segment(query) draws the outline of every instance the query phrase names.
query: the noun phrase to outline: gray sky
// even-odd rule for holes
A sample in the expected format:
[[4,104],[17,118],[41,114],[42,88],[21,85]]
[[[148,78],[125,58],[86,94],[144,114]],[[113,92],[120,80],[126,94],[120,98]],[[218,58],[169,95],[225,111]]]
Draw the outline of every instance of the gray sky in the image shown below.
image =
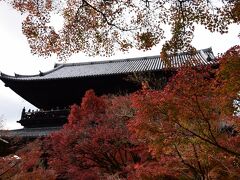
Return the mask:
[[[55,63],[57,62],[56,57],[52,57],[47,59],[32,55],[26,39],[21,30],[21,23],[23,18],[20,14],[4,3],[0,3],[0,71],[10,75],[14,75],[14,72],[20,74],[38,74],[40,69],[43,72],[52,69]],[[195,37],[192,43],[197,49],[212,47],[214,54],[216,55],[225,51],[234,45],[240,44],[240,40],[237,36],[240,31],[240,27],[232,24],[228,34],[222,35],[218,33],[211,33],[200,26],[196,28]],[[0,118],[3,114],[6,129],[12,129],[21,128],[20,124],[16,123],[20,118],[22,108],[24,107],[33,109],[34,107],[15,93],[10,89],[4,86],[4,82],[0,81]],[[128,53],[122,54],[123,53],[118,53],[114,56],[110,58],[96,57],[89,57],[79,54],[72,56],[68,62],[76,62],[105,59],[112,59],[153,55],[158,55],[160,51],[161,45],[158,45],[150,51],[144,52],[132,50]]]

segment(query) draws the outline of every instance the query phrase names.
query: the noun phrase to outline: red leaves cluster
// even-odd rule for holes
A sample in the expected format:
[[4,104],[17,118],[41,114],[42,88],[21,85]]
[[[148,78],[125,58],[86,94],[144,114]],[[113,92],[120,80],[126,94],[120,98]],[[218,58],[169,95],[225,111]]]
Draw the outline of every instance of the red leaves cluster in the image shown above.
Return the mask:
[[93,90],[86,91],[85,97],[82,100],[81,106],[74,105],[69,116],[69,123],[65,125],[62,131],[51,136],[52,150],[50,161],[50,165],[56,170],[57,174],[61,174],[62,178],[86,178],[86,173],[97,178],[106,174],[112,175],[116,174],[121,177],[126,177],[129,171],[131,164],[140,163],[142,153],[137,153],[145,147],[143,146],[140,148],[139,144],[130,140],[130,134],[126,126],[126,123],[132,115],[129,99],[126,97],[111,98],[107,97],[96,97]]
[[46,141],[42,139],[37,139],[37,140],[28,144],[23,148],[16,152],[17,155],[12,154],[8,156],[4,157],[0,159],[0,165],[1,169],[0,174],[0,179],[20,179],[18,180],[24,179],[22,180],[29,179],[36,179],[43,180],[47,179],[51,180],[56,179],[56,176],[54,171],[48,168],[47,157],[48,159]]
[[239,75],[240,69],[240,46],[235,46],[227,51],[220,59],[221,65],[219,70],[217,74],[217,80],[216,84],[217,88],[216,89],[221,96],[221,100],[225,111],[230,110],[229,112],[230,114],[240,106],[239,103],[234,106],[232,106],[232,109],[228,107],[231,107],[233,101],[235,100],[235,102],[239,102],[240,98],[239,92],[240,90],[240,73]]
[[[176,174],[181,170],[181,176],[190,176],[194,178],[218,178],[222,176],[229,178],[239,177],[239,159],[240,155],[239,138],[239,106],[239,71],[240,63],[239,48],[237,45],[224,55],[220,61],[220,67],[217,71],[209,67],[187,68],[181,69],[162,91],[146,90],[136,93],[132,96],[132,100],[136,113],[133,119],[129,124],[129,129],[143,141],[148,143],[150,149],[157,159],[164,157],[176,157],[178,160],[178,167],[175,172],[173,164],[172,175]],[[173,162],[166,159],[165,166]],[[234,108],[234,101],[237,101]]]
[[[95,176],[118,175],[116,176],[132,179],[143,179],[148,177],[157,178],[176,178],[180,177],[184,178],[188,177],[197,178],[218,178],[222,176],[229,178],[233,178],[239,176],[239,155],[240,151],[239,142],[239,117],[225,112],[226,108],[232,109],[232,106],[228,107],[222,102],[225,96],[218,88],[227,85],[224,80],[220,79],[223,69],[233,76],[232,83],[238,80],[234,75],[237,70],[232,73],[227,70],[223,59],[218,70],[208,67],[198,67],[194,68],[188,67],[180,70],[170,81],[162,91],[146,88],[129,96],[121,97],[96,97],[93,91],[88,91],[83,99],[80,107],[75,105],[73,106],[69,118],[69,122],[61,133],[51,136],[54,140],[53,146],[54,157],[51,164],[69,164],[69,168],[64,168],[66,177],[82,172],[95,170]],[[237,63],[239,56],[230,56],[226,55],[222,59],[229,58],[231,63]],[[63,167],[59,165],[58,174],[64,174]],[[231,54],[236,54],[237,49],[233,49]],[[238,97],[236,89],[232,95]],[[146,149],[145,143],[148,147],[148,152]],[[75,152],[72,154],[68,152]]]
[[116,178],[129,179],[228,179],[235,179],[240,177],[240,144],[239,93],[240,89],[239,80],[239,71],[240,63],[239,45],[227,52],[220,60],[220,67],[216,69],[209,67],[187,67],[178,71],[163,90],[152,90],[148,87],[130,95],[122,96],[105,96],[99,97],[95,95],[93,90],[87,91],[80,105],[73,105],[67,123],[61,131],[53,134],[44,141],[40,140],[28,145],[25,149],[19,152],[20,160],[17,177],[42,177],[43,172],[52,178],[65,179],[112,179]]
[[[191,44],[194,34],[196,24],[200,24],[212,32],[228,33],[228,25],[240,22],[240,7],[239,0],[220,0],[216,2],[213,0],[201,0],[195,1],[185,0],[181,1],[167,0],[146,1],[140,0],[135,1],[125,0],[113,0],[109,1],[91,0],[69,0],[63,1],[41,0],[2,0],[0,1],[10,2],[17,11],[27,14],[27,18],[23,23],[23,33],[27,39],[32,53],[44,56],[49,56],[55,54],[61,59],[65,59],[75,53],[83,52],[89,55],[113,55],[116,50],[127,51],[132,48],[136,48],[142,50],[149,50],[162,40],[166,41],[162,49],[162,57],[167,58],[167,54],[182,51],[189,51],[194,50]],[[58,31],[49,25],[52,17],[60,16],[64,21],[62,28]],[[172,36],[170,40],[165,40],[165,28],[164,24],[171,27]],[[34,19],[29,22],[29,18]]]

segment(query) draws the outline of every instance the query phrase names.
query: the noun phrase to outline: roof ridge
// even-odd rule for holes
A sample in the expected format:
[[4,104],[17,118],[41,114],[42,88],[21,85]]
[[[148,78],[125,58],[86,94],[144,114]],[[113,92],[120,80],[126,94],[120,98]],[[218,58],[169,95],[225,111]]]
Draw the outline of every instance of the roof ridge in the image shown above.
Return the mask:
[[[151,56],[136,57],[112,60],[97,61],[83,62],[73,63],[55,64],[54,68],[48,71],[44,72],[39,71],[39,74],[31,75],[24,75],[16,74],[15,72],[15,76],[11,76],[3,73],[0,73],[0,79],[28,79],[32,78],[36,79],[41,78],[43,79],[50,74],[55,72],[62,68],[67,67],[72,68],[70,67],[82,66],[82,68],[85,69],[85,66],[89,68],[94,68],[96,67],[91,65],[102,66],[109,66],[115,70],[116,71],[115,67],[122,63],[128,63],[128,61],[131,65],[133,63],[142,64],[146,62],[147,64],[147,59],[150,63],[154,63],[151,61],[157,61],[156,62],[154,66],[156,65],[156,67],[151,67],[155,70],[158,66],[160,67],[162,63],[159,61],[158,63],[157,60],[161,60],[160,55],[153,55]],[[186,58],[192,58],[189,56],[194,56],[199,53],[207,55],[203,57],[198,57],[207,60],[206,58],[211,57],[209,58],[214,59],[214,55],[212,51],[212,50],[211,46],[210,48],[203,49],[195,51],[195,53],[187,52],[182,52],[174,54],[172,54],[171,58],[175,56],[177,60],[178,58],[183,59],[180,61],[186,61]],[[92,70],[92,72],[87,72],[83,69],[83,72],[92,75],[94,74],[95,70]],[[100,70],[102,71],[98,73],[103,73],[104,75],[104,70]],[[187,57],[181,57],[181,55],[185,56]],[[125,68],[124,72],[129,70],[127,70]],[[120,68],[123,68],[122,64]],[[121,72],[116,72],[119,73]]]
[[4,73],[0,72],[0,76],[4,76],[13,77],[15,76],[17,78],[34,77],[43,76],[47,74],[51,73],[63,67],[64,66],[60,65],[59,66],[50,70],[45,72],[39,71],[39,73],[38,74],[30,75],[25,75],[14,73],[14,76],[8,75]]
[[44,72],[41,72],[41,70],[39,75],[38,73],[38,77],[40,75],[44,76],[45,75],[53,72],[65,66],[61,65],[58,65],[60,66],[55,67],[52,69],[48,71]]
[[23,75],[15,73],[14,72],[14,76],[17,77],[32,77],[39,76],[39,74],[31,75]]
[[175,56],[186,55],[194,55],[202,51],[203,52],[205,53],[208,52],[214,53],[212,51],[212,49],[210,46],[209,48],[201,49],[191,52],[192,51],[187,51],[181,52],[174,54],[174,53],[169,55],[169,57]]
[[126,61],[130,61],[147,59],[153,58],[157,58],[159,57],[160,59],[160,55],[154,55],[150,56],[137,57],[129,58],[124,58],[120,59],[104,60],[96,61],[84,62],[68,63],[57,63],[53,66],[56,67],[63,65],[64,67],[69,66],[87,65],[96,64],[100,64],[113,63]]
[[[160,55],[153,55],[149,56],[141,56],[129,58],[114,59],[110,60],[104,60],[96,61],[84,62],[68,63],[57,63],[54,65],[54,69],[60,66],[68,67],[69,66],[87,65],[96,64],[114,63],[119,62],[128,61],[141,60],[155,58],[160,58]],[[174,54],[170,54],[169,57],[175,56],[184,55],[188,54],[191,55],[191,52],[187,51],[186,52],[182,52]],[[197,50],[196,49],[196,53],[201,52],[199,51],[208,52],[212,52],[212,48],[211,47],[203,49]]]

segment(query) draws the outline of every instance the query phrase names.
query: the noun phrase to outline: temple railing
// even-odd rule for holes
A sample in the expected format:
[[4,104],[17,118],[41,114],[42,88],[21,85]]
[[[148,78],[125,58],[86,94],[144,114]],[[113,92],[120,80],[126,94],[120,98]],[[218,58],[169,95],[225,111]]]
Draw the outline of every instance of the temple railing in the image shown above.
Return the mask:
[[25,108],[23,108],[21,118],[19,121],[16,121],[26,128],[48,127],[52,127],[61,126],[67,122],[67,118],[69,114],[70,110],[69,108],[59,109],[59,108],[48,110],[34,110],[36,111],[30,110],[26,111]]

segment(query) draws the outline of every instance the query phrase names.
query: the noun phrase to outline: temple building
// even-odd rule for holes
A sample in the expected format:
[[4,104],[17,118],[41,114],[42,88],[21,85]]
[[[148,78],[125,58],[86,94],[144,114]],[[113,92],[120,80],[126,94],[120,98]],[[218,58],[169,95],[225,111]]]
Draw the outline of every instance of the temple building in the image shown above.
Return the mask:
[[21,118],[18,122],[26,128],[53,127],[61,126],[66,123],[69,110],[69,106],[75,103],[79,104],[86,91],[93,88],[97,95],[110,94],[121,94],[133,92],[141,88],[141,85],[132,79],[137,75],[141,76],[149,74],[153,75],[158,79],[166,80],[176,72],[178,68],[188,65],[192,66],[213,65],[218,64],[210,47],[207,49],[200,50],[193,54],[191,53],[182,53],[170,56],[168,63],[164,63],[159,56],[154,56],[134,58],[116,60],[81,63],[74,63],[56,64],[52,70],[47,72],[40,72],[36,75],[22,75],[16,74],[12,76],[0,73],[0,78],[5,84],[5,86],[10,88],[23,98],[38,108],[39,110],[33,112],[23,109]]

